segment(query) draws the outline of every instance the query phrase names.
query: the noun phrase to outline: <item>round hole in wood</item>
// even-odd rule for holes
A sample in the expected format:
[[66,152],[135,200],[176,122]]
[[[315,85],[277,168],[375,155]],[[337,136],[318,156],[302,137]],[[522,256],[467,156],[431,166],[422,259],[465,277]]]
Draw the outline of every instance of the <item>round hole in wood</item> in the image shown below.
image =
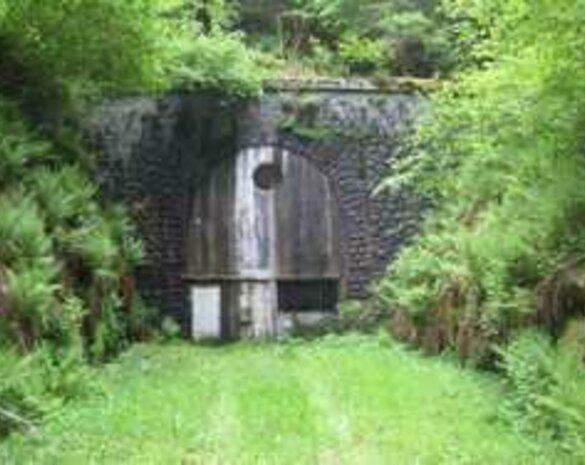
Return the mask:
[[280,166],[276,164],[272,163],[264,163],[259,165],[254,172],[253,177],[254,182],[257,187],[262,190],[271,190],[278,186],[282,182],[283,178],[283,174]]

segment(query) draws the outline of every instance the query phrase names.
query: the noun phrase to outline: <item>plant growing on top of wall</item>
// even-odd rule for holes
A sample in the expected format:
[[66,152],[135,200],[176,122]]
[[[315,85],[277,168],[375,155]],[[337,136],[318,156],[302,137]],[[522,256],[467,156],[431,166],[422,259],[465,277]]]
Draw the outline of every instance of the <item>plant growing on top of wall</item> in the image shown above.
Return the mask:
[[320,109],[320,99],[313,96],[296,96],[283,102],[282,107],[285,117],[279,123],[279,129],[305,139],[313,141],[323,141],[329,138],[333,135],[333,130],[317,122]]
[[391,64],[390,46],[384,41],[371,39],[364,37],[360,37],[354,34],[348,34],[341,38],[339,45],[339,56],[343,64],[347,66],[351,74],[366,75],[374,73],[385,69],[389,71]]

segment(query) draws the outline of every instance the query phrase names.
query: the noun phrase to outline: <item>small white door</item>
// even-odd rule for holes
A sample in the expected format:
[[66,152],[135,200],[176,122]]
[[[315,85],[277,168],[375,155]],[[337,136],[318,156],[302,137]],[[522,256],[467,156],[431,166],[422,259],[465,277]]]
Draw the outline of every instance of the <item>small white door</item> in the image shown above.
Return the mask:
[[221,290],[220,286],[197,286],[191,288],[192,318],[192,337],[196,340],[219,339],[221,336]]

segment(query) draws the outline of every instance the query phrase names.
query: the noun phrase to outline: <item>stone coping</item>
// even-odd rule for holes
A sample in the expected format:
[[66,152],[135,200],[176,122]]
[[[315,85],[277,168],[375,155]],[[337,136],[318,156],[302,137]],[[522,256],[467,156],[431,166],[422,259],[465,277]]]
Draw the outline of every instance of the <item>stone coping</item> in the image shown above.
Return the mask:
[[324,92],[344,92],[367,93],[421,93],[426,94],[441,89],[445,84],[445,82],[437,79],[428,79],[405,77],[403,78],[391,78],[384,80],[372,80],[360,78],[352,78],[348,79],[340,78],[314,78],[316,79],[296,78],[269,80],[264,83],[264,90],[269,91]]

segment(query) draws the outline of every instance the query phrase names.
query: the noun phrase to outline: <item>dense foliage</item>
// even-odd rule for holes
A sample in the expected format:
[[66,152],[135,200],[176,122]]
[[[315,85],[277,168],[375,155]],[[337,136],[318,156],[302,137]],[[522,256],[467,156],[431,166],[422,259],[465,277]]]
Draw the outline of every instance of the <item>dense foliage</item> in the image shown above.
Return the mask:
[[396,75],[415,75],[423,78],[447,73],[454,65],[449,36],[443,16],[436,10],[437,0],[404,1],[400,0],[283,0],[277,1],[241,0],[239,9],[240,13],[239,25],[248,35],[253,46],[268,52],[284,62],[283,72],[287,75],[301,74],[374,76],[380,78]]
[[[494,2],[446,1],[444,5],[460,32],[461,58],[468,66],[449,87],[434,98],[432,115],[414,137],[414,155],[397,164],[385,184],[388,189],[407,183],[427,198],[434,208],[420,235],[391,268],[379,289],[382,300],[393,312],[394,332],[431,352],[456,350],[462,358],[494,366],[494,344],[503,344],[523,328],[535,325],[550,333],[554,341],[563,340],[569,327],[583,332],[585,221],[583,126],[585,119],[585,68],[582,20],[585,11],[583,2],[504,0]],[[583,423],[579,356],[572,358],[556,353],[552,345],[524,340],[512,346],[503,361],[515,394],[514,406],[540,430],[565,440],[582,455]]]
[[[105,95],[160,91],[186,82],[185,74],[189,76],[188,85],[218,89],[227,82],[236,93],[255,92],[259,91],[258,72],[252,56],[248,59],[232,59],[235,54],[250,55],[239,38],[225,31],[222,8],[216,8],[213,14],[221,16],[208,31],[196,14],[203,2],[180,0],[132,0],[121,2],[111,0],[53,1],[39,3],[28,0],[3,0],[0,9],[0,69],[2,73],[0,88],[5,95],[18,98],[36,106],[69,104],[76,105],[90,98]],[[204,57],[191,65],[192,57],[202,53]],[[204,49],[215,49],[216,55],[205,54]],[[217,65],[217,59],[226,58],[221,67]]]
[[[117,353],[131,341],[148,333],[152,315],[135,294],[132,272],[143,252],[128,215],[120,207],[102,204],[91,178],[92,156],[83,148],[78,131],[80,111],[103,97],[163,91],[178,86],[219,90],[240,96],[258,93],[262,74],[257,71],[254,54],[245,47],[239,37],[226,31],[228,16],[208,26],[197,13],[208,3],[176,0],[60,0],[37,2],[25,0],[0,1],[0,274],[0,436],[15,428],[31,429],[33,421],[81,390],[87,360],[100,361]],[[213,13],[224,10],[221,4]]]
[[[436,318],[451,320],[461,327],[467,322],[472,330],[496,338],[527,316],[536,314],[539,302],[544,305],[547,287],[562,285],[558,281],[579,265],[585,244],[585,225],[580,219],[585,208],[585,198],[581,187],[585,166],[582,150],[582,130],[585,95],[580,18],[582,6],[572,3],[564,9],[543,0],[536,9],[522,1],[505,1],[483,8],[472,2],[454,2],[450,11],[462,19],[462,32],[470,33],[466,23],[483,25],[470,40],[474,42],[473,63],[481,56],[482,66],[474,66],[434,99],[432,121],[422,127],[417,136],[415,155],[400,163],[386,184],[410,183],[435,203],[435,210],[422,235],[401,257],[380,290],[390,304],[409,313],[424,326]],[[542,312],[560,310],[540,308]],[[458,336],[455,329],[448,336]],[[448,346],[456,340],[445,340]]]
[[[131,225],[122,211],[101,205],[87,173],[80,163],[72,160],[73,154],[31,132],[9,105],[5,104],[0,111],[0,159],[0,210],[0,347],[22,353],[37,353],[31,358],[44,360],[44,366],[67,367],[58,383],[66,383],[77,365],[81,364],[85,355],[99,359],[118,351],[138,328],[131,326],[137,321],[129,317],[135,310],[131,274],[133,266],[141,257],[141,245],[134,237]],[[13,423],[12,415],[29,413],[30,396],[15,388],[9,375],[0,387],[0,431],[8,428],[3,422]],[[47,374],[38,377],[38,381],[50,383]],[[64,386],[49,388],[56,393]],[[15,374],[19,378],[22,374],[16,369]]]
[[583,337],[579,342],[579,351],[567,344],[562,344],[558,347],[554,347],[546,336],[536,333],[528,332],[515,339],[502,353],[502,366],[507,384],[507,398],[504,404],[506,416],[523,431],[527,432],[544,441],[553,440],[569,453],[573,463],[582,463],[585,459],[585,371],[582,357],[578,356],[583,349]]
[[166,71],[178,54],[177,45],[178,37],[170,25],[158,19],[165,2],[160,0],[117,2],[104,0],[96,1],[50,1],[40,3],[28,0],[5,0],[3,4],[1,19],[3,86],[12,86],[12,91],[49,93],[59,91],[59,97],[105,91],[134,91],[145,88],[154,89],[162,86],[166,78]]

